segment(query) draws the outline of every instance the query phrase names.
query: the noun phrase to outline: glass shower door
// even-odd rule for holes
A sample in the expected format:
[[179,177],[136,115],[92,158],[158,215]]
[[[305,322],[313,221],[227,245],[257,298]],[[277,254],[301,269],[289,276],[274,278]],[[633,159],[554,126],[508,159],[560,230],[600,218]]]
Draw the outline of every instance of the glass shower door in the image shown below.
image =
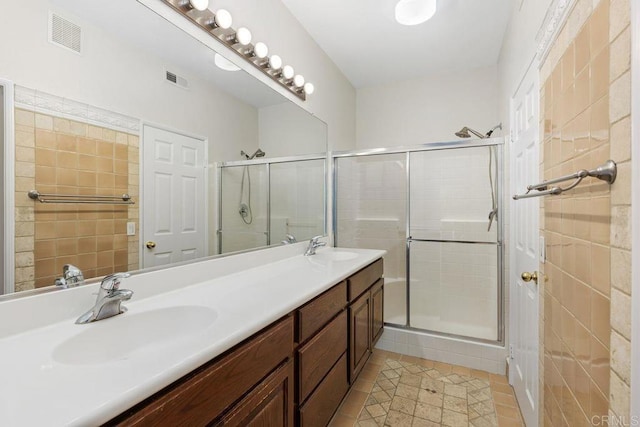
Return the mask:
[[[410,212],[409,243],[410,261],[409,265],[410,327],[446,334],[450,334],[491,341],[498,340],[499,311],[498,244],[496,168],[495,148],[479,147],[471,148],[417,152],[410,153]],[[493,220],[489,229],[489,217],[492,212]]]
[[407,320],[406,267],[406,246],[407,186],[406,153],[337,158],[335,166],[336,192],[336,233],[335,238],[337,246],[388,250],[384,260],[385,289],[384,312],[384,319],[386,323],[405,326]]
[[219,243],[220,253],[232,252],[264,246],[268,245],[267,217],[268,195],[268,180],[267,165],[263,164],[245,166],[230,166],[222,168],[220,177],[221,183],[220,201],[221,211]]
[[275,163],[270,165],[270,207],[269,230],[271,238],[270,244],[276,244],[286,239],[288,234],[300,241],[308,240],[313,237],[324,234],[325,226],[324,214],[325,210],[325,159],[294,161],[282,163]]

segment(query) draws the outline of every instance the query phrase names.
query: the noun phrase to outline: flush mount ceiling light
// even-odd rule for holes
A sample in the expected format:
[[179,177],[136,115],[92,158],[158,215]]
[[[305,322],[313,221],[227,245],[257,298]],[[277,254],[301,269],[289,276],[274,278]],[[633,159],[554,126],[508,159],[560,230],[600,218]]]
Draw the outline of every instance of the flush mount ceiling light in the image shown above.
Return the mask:
[[225,71],[236,71],[240,70],[240,68],[227,59],[221,55],[217,53],[215,53],[214,58],[214,62],[217,67]]
[[[224,9],[218,9],[215,13],[208,9],[209,0],[162,0],[186,18],[254,66],[271,79],[301,99],[306,101],[306,96],[314,93],[314,87],[312,83],[306,82],[302,75],[296,75],[293,68],[289,65],[284,66],[281,58],[277,55],[269,55],[269,50],[264,42],[258,42],[253,45],[251,31],[245,27],[241,27],[235,30],[231,27],[233,21],[230,13]],[[215,65],[226,71],[236,71],[241,68],[220,54],[216,53],[214,59]]]
[[398,23],[409,26],[417,25],[425,22],[435,15],[437,8],[437,0],[401,0],[396,4],[395,11],[395,18]]

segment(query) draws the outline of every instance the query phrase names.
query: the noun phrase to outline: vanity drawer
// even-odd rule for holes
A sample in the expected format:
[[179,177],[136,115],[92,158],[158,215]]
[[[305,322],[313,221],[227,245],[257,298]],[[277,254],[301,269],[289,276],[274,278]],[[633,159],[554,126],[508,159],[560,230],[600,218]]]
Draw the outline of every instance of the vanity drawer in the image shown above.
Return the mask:
[[347,331],[348,327],[347,320],[347,312],[345,310],[298,351],[299,371],[299,402],[303,402],[327,373],[338,359],[347,349],[348,338]]
[[298,310],[297,316],[298,320],[298,342],[301,343],[305,341],[345,307],[347,302],[346,287],[346,282],[344,281],[338,284]]
[[247,343],[232,351],[220,359],[210,362],[186,377],[176,385],[172,385],[108,423],[107,425],[206,425],[215,419],[227,408],[244,395],[256,384],[291,355],[294,348],[294,318],[290,316],[263,332],[249,339]]
[[300,426],[305,427],[323,427],[327,426],[331,418],[337,409],[349,388],[349,384],[347,380],[347,356],[345,352],[341,357],[315,391],[307,401],[300,409]]
[[356,273],[348,279],[348,295],[349,303],[353,301],[364,292],[382,276],[383,272],[383,260],[379,259],[373,263]]

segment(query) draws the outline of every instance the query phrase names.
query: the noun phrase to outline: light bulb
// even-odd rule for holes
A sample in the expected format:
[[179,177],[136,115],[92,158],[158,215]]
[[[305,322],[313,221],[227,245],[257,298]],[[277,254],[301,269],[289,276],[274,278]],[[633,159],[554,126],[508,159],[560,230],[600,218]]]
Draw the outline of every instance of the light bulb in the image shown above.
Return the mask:
[[230,61],[221,55],[217,53],[215,53],[214,58],[214,62],[217,67],[225,71],[236,71],[240,70],[240,68]]
[[197,10],[199,11],[203,11],[207,9],[209,4],[209,0],[189,0],[189,3],[192,8]]
[[288,66],[290,65],[285,65],[283,68],[282,74],[285,79],[292,79],[294,76],[295,72],[293,68],[294,67]]
[[245,46],[251,43],[252,35],[250,31],[245,27],[240,27],[236,32],[236,39],[238,43]]
[[215,23],[219,28],[226,29],[230,28],[232,24],[232,18],[230,13],[224,9],[219,9],[215,14]]
[[430,19],[435,15],[437,8],[437,0],[400,0],[395,7],[395,18],[398,23],[409,26],[420,24]]
[[308,82],[304,84],[304,92],[308,95],[312,95],[315,89],[315,88],[313,84]]
[[281,58],[277,55],[272,55],[269,60],[269,65],[272,70],[279,70],[282,66],[282,62]]
[[267,45],[261,42],[257,42],[254,47],[254,52],[255,56],[261,59],[263,59],[267,57],[268,53],[268,49]]
[[295,75],[295,76],[293,79],[294,85],[299,88],[303,87],[305,82],[305,80],[303,76],[301,75]]

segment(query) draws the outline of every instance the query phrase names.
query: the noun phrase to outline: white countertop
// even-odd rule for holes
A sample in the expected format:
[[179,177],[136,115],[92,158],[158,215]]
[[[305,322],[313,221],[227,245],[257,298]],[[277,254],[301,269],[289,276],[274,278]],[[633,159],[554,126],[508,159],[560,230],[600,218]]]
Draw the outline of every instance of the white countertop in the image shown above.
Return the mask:
[[[220,275],[175,289],[155,294],[149,289],[173,289],[163,282],[173,277],[171,269],[133,276],[121,285],[134,291],[133,299],[123,304],[129,309],[127,313],[86,325],[75,325],[75,320],[83,310],[47,325],[0,335],[0,426],[84,426],[104,423],[257,332],[383,255],[385,251],[328,248],[319,250],[317,256],[291,255],[291,248],[279,251],[287,258],[269,261],[260,265],[261,252],[195,263],[187,267],[195,277],[214,266],[235,269],[235,273]],[[11,313],[13,322],[39,325],[33,318],[38,316],[38,309],[49,303],[64,304],[65,291],[0,302],[0,312]],[[59,352],[62,344],[81,339],[88,343],[87,349],[71,355]],[[123,342],[111,351],[92,352],[94,339],[96,347],[114,335]],[[348,251],[358,255],[353,259],[333,262],[326,256],[336,251]],[[92,295],[86,289],[66,294],[83,302],[90,301],[84,310],[92,307]],[[131,327],[133,317],[157,321],[159,328]],[[188,316],[167,307],[196,306]],[[180,324],[188,320],[200,326],[181,331]],[[173,329],[171,319],[176,313],[180,314]],[[162,318],[152,317],[158,313],[164,314]],[[255,258],[255,264],[246,262]]]

